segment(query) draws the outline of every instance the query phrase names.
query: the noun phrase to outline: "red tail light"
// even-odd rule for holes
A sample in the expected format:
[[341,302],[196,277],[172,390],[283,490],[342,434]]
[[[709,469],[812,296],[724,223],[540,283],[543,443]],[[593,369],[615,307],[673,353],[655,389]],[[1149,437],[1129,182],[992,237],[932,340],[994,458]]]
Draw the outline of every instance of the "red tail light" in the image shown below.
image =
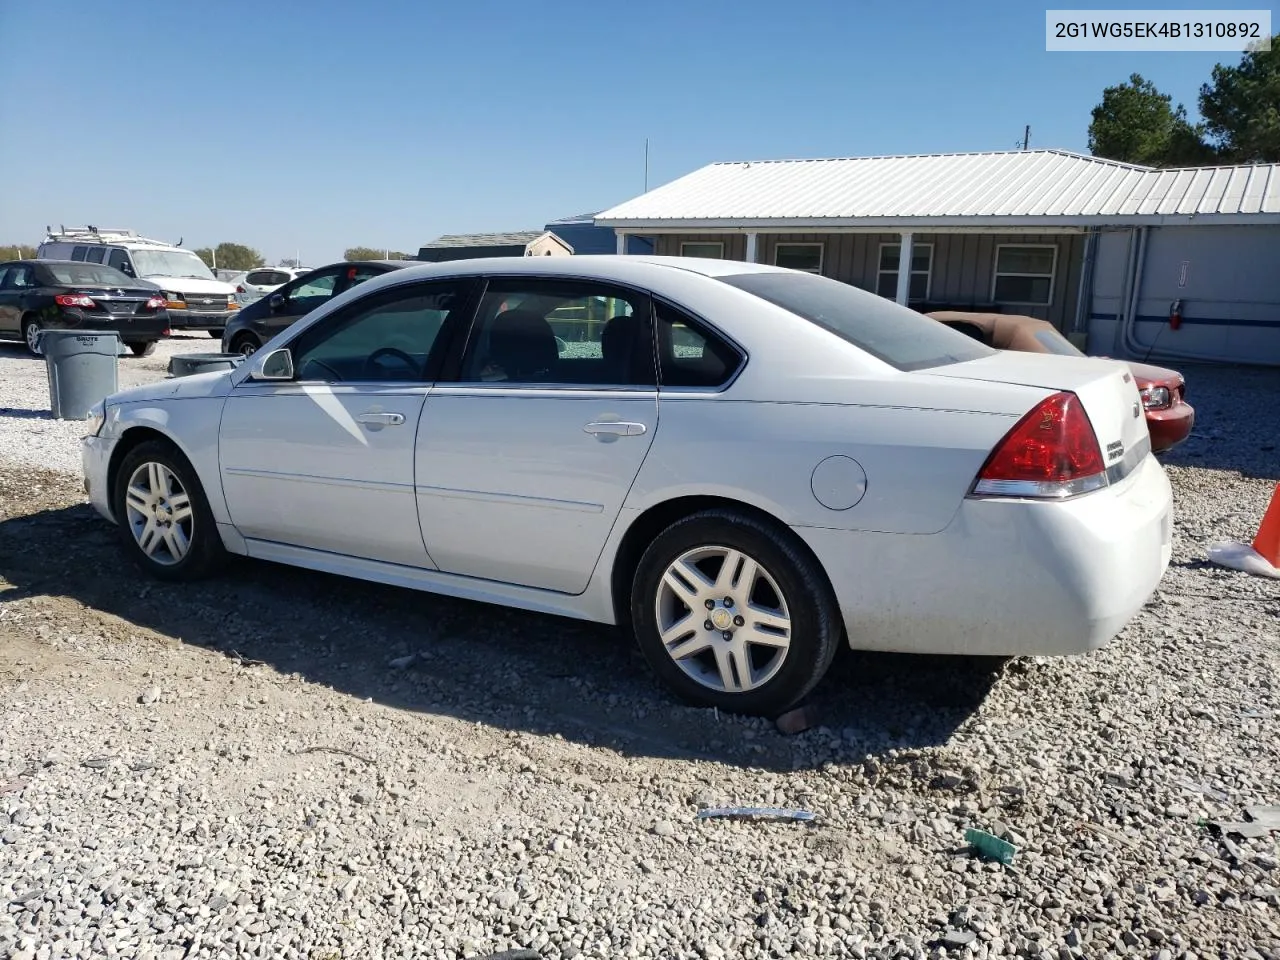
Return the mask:
[[96,307],[95,301],[87,295],[79,294],[61,294],[55,296],[55,302],[59,305],[65,307],[74,307],[92,309]]
[[1045,399],[1019,421],[993,451],[979,473],[973,489],[974,495],[1062,499],[1107,485],[1106,467],[1093,427],[1078,397],[1074,393],[1060,392]]
[[241,294],[245,293],[245,288],[241,285],[237,285],[236,290],[237,294]]
[[150,298],[146,303],[146,309],[156,310],[165,308],[167,304],[167,300],[162,296],[156,296]]

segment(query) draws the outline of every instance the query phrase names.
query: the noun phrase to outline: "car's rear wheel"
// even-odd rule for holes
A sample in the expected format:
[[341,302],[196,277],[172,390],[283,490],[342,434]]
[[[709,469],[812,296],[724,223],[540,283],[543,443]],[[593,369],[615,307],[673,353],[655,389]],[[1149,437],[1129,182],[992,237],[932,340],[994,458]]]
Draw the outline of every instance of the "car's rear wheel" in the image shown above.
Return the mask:
[[233,352],[246,356],[250,356],[257,351],[261,344],[253,334],[244,333],[236,336],[232,343],[231,347]]
[[147,441],[125,454],[114,479],[113,512],[120,526],[126,549],[143,568],[158,578],[178,581],[199,579],[214,571],[227,557],[206,497],[192,466],[176,448],[164,441]]
[[224,333],[224,328],[218,328],[216,329],[210,329],[206,331],[211,338],[217,339],[221,339]]
[[33,315],[28,315],[22,318],[22,328],[23,340],[29,352],[34,356],[40,356],[40,351],[38,345],[41,329],[38,319]]
[[735,510],[703,510],[671,525],[645,550],[636,571],[632,591],[632,621],[640,648],[659,679],[688,702],[737,713],[776,716],[808,694],[829,668],[841,636],[839,609],[822,568],[791,532]]
[[151,356],[155,352],[157,345],[157,341],[131,342],[127,344],[134,356],[142,357]]

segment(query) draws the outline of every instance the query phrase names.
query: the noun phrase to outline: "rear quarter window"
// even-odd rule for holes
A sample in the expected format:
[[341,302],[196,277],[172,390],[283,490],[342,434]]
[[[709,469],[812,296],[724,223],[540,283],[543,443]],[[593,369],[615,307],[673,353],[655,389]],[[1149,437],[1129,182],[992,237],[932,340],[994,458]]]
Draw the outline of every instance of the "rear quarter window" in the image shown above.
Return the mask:
[[937,321],[877,295],[829,278],[797,272],[782,273],[763,272],[720,276],[721,281],[784,309],[816,325],[901,371],[912,371],[967,361],[993,355],[997,351]]

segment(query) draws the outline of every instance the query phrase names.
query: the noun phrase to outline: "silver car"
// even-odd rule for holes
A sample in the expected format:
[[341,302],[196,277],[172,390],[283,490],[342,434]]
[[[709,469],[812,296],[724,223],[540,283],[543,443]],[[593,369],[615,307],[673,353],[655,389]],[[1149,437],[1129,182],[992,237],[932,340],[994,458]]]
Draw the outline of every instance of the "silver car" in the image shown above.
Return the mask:
[[725,260],[607,256],[478,260],[407,267],[349,289],[277,335],[236,370],[178,378],[117,393],[97,409],[82,451],[88,492],[95,509],[119,525],[127,551],[156,576],[179,581],[209,574],[232,553],[396,585],[625,626],[661,679],[684,698],[723,709],[771,715],[798,701],[822,678],[838,646],[939,653],[1064,654],[1085,652],[1110,640],[1148,599],[1170,560],[1171,485],[1153,456],[1136,386],[1124,365],[1113,361],[997,351],[918,313],[828,278]]

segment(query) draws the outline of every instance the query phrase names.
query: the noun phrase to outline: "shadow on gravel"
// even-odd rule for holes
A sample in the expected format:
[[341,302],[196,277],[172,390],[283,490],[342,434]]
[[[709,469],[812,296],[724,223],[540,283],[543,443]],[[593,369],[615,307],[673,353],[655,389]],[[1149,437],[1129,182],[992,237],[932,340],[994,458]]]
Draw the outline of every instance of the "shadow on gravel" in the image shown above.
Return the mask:
[[53,419],[51,411],[45,410],[38,410],[15,408],[6,408],[0,407],[0,418],[11,419],[49,420]]
[[[826,730],[793,738],[736,718],[678,705],[653,680],[632,641],[613,628],[376,585],[254,561],[237,560],[218,579],[178,586],[154,581],[133,566],[121,551],[115,529],[84,505],[15,516],[0,522],[0,575],[12,585],[0,602],[38,595],[63,596],[190,644],[259,661],[347,694],[407,710],[446,715],[499,728],[549,734],[638,756],[707,759],[740,766],[785,770],[862,757],[889,749],[941,745],[980,705],[998,676],[999,664],[988,660],[843,652],[810,702]],[[397,667],[389,662],[412,655],[412,664]]]

